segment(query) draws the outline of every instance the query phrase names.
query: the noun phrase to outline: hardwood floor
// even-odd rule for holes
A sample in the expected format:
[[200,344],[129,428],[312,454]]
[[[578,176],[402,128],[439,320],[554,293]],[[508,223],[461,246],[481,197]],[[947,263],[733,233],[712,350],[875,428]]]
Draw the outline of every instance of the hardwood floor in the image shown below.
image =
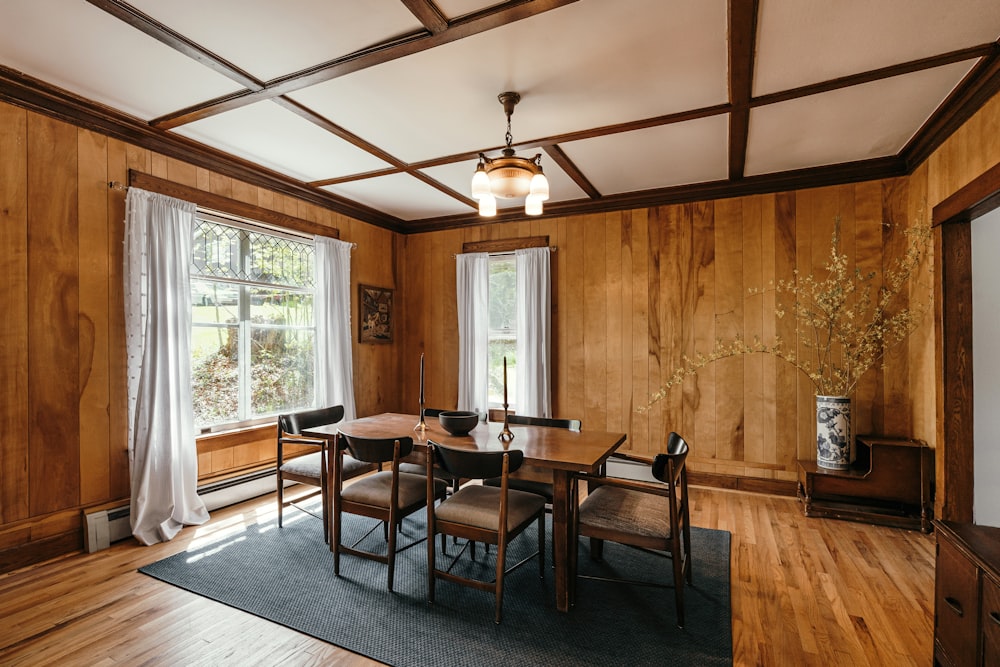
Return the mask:
[[[917,532],[802,516],[796,499],[692,487],[692,524],[731,531],[734,665],[929,665],[932,653],[934,576],[934,537]],[[98,554],[76,554],[0,576],[0,665],[98,665],[332,665],[349,667],[380,664],[137,573],[136,568],[206,541],[221,540],[242,526],[272,517],[275,503],[273,495],[214,512],[210,524],[186,529],[170,543],[144,548],[127,539]],[[696,585],[699,560],[692,555]]]

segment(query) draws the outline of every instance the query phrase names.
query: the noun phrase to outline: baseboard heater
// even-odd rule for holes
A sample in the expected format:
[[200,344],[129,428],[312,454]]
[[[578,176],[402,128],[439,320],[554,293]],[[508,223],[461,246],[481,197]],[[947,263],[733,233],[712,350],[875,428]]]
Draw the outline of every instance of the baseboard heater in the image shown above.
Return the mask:
[[[267,494],[275,490],[275,469],[267,469],[250,473],[229,479],[199,486],[198,494],[210,512],[214,510]],[[107,548],[113,543],[131,536],[130,515],[130,506],[126,504],[122,506],[84,513],[84,546],[87,552],[91,553]]]

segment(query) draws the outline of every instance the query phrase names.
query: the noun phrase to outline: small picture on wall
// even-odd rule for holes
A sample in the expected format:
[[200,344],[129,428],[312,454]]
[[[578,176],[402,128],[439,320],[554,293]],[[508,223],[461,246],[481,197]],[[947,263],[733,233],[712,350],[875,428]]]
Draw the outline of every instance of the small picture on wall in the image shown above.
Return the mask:
[[365,285],[359,285],[360,295],[360,330],[359,339],[361,343],[386,343],[392,341],[393,329],[393,290],[389,289]]

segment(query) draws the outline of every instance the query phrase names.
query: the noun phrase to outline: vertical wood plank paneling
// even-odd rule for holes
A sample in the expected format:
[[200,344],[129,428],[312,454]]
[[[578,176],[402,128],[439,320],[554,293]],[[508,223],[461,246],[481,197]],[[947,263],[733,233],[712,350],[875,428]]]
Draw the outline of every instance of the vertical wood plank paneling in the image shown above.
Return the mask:
[[28,352],[29,348],[28,311],[28,217],[27,194],[27,113],[22,109],[0,102],[0,189],[0,301],[4,308],[4,316],[0,320],[0,441],[0,524],[25,519],[28,515],[28,440],[25,436],[29,417],[28,394]]
[[110,467],[109,358],[108,329],[110,318],[108,310],[110,301],[108,230],[109,222],[107,200],[108,167],[107,136],[80,129],[79,136],[78,192],[79,196],[79,261],[80,291],[79,313],[80,479],[80,502],[85,504],[102,502],[110,496]]
[[[647,277],[648,291],[648,339],[645,343],[648,347],[647,395],[657,392],[664,382],[662,353],[665,344],[662,336],[663,315],[662,311],[661,284],[663,277],[661,273],[664,228],[667,226],[670,213],[667,206],[650,209],[647,227],[648,245]],[[662,439],[664,414],[669,396],[665,399],[654,403],[648,411],[648,433],[647,452],[655,449],[655,443]]]
[[[744,370],[743,385],[745,412],[744,447],[744,458],[748,463],[765,461],[764,426],[764,416],[766,409],[764,390],[764,357],[758,353],[744,357]],[[743,238],[743,279],[747,289],[764,286],[763,259],[762,201],[760,197],[747,197],[742,200]],[[744,297],[743,326],[743,336],[748,341],[763,340],[764,303],[762,295],[750,298]]]
[[[694,221],[694,230],[692,259],[698,266],[696,279],[693,286],[698,296],[692,311],[687,315],[691,320],[693,349],[685,350],[690,358],[698,354],[708,354],[713,348],[716,338],[715,296],[717,288],[715,258],[715,203],[704,203]],[[695,375],[685,379],[684,390],[689,402],[694,408],[694,429],[688,434],[680,434],[687,438],[692,438],[693,453],[703,460],[716,457],[717,447],[716,389],[716,364],[710,364],[702,369]],[[714,467],[699,463],[698,469],[714,473]]]
[[[908,399],[908,350],[905,343],[890,348],[884,360],[887,370],[885,374],[885,419],[884,432],[888,435],[900,435],[908,438],[912,432],[912,403]],[[888,224],[883,227],[883,259],[882,276],[891,268],[896,259],[904,255],[908,241],[905,231],[909,224],[907,217],[907,192],[905,179],[884,180],[882,190],[883,218]],[[910,307],[909,293],[905,291],[898,295],[896,305],[900,308]]]
[[605,236],[603,253],[606,258],[605,301],[607,323],[605,340],[606,394],[605,398],[606,412],[605,429],[618,432],[623,430],[623,414],[619,408],[623,385],[623,371],[620,361],[623,336],[623,313],[620,307],[622,300],[622,274],[623,270],[621,237],[622,219],[622,212],[605,213]]
[[[802,409],[809,410],[809,406],[801,407],[798,403],[798,385],[800,373],[788,363],[776,359],[775,368],[775,391],[776,431],[774,460],[790,471],[795,471],[795,462],[798,457],[798,414]],[[793,280],[796,266],[797,230],[795,222],[795,212],[797,208],[795,193],[782,193],[775,197],[775,238],[774,243],[775,283]],[[796,345],[794,323],[786,308],[784,316],[775,319],[775,332],[787,349],[794,350]]]
[[[642,396],[635,396],[632,371],[633,343],[633,334],[634,322],[631,308],[633,299],[634,285],[632,278],[633,271],[632,224],[633,211],[624,211],[621,216],[620,237],[621,291],[617,305],[620,311],[621,330],[620,335],[621,346],[619,357],[615,362],[620,366],[622,379],[621,394],[618,402],[621,418],[618,422],[618,430],[628,433],[631,431],[631,416],[638,402],[642,400]],[[631,447],[633,443],[628,443],[626,447]]]
[[[649,218],[648,209],[632,211],[632,278],[633,286],[631,307],[632,313],[632,384],[637,404],[644,407],[648,404],[650,395],[648,362],[649,352],[648,332],[649,328],[649,234],[648,230]],[[650,452],[649,411],[638,413],[634,411],[630,414],[631,423],[630,434],[630,447],[640,452]]]
[[28,121],[28,209],[31,222],[28,229],[28,314],[30,347],[28,351],[28,425],[29,453],[28,488],[30,513],[36,515],[78,505],[80,493],[80,444],[78,388],[79,348],[79,248],[77,198],[77,131],[74,127],[40,115],[30,115]]
[[605,281],[606,277],[605,214],[587,215],[583,220],[583,323],[591,323],[582,325],[585,387],[583,404],[588,423],[595,429],[603,431],[606,427],[608,402],[607,383],[607,331],[606,327],[607,317]]
[[[798,410],[796,414],[796,459],[815,459],[815,389],[810,379],[800,372],[796,376],[796,389]],[[795,204],[795,269],[799,275],[807,275],[813,270],[812,241],[815,224],[814,200],[816,196],[814,191],[807,190],[796,193]],[[793,339],[797,357],[802,359],[811,352],[799,342],[800,333],[796,325]],[[787,298],[781,306],[788,308]]]
[[[130,485],[127,437],[127,401],[123,279],[125,200],[125,193],[108,187],[106,196],[108,215],[107,229],[109,290],[108,315],[109,411],[109,499],[128,498]],[[127,182],[129,165],[129,154],[128,145],[116,139],[108,139],[108,176],[110,181]]]
[[[727,341],[742,334],[744,305],[746,292],[743,280],[743,256],[742,247],[743,235],[742,202],[739,198],[716,201],[715,236],[716,310],[717,326],[716,335]],[[744,461],[745,404],[743,394],[745,357],[737,356],[716,362],[716,388],[717,458],[729,461]]]
[[[586,375],[584,327],[586,327],[584,301],[585,246],[584,244],[585,224],[582,216],[573,216],[566,219],[565,232],[561,235],[559,251],[565,261],[565,296],[561,293],[561,302],[564,306],[565,320],[565,359],[567,364],[564,390],[565,406],[569,408],[586,405],[586,389],[588,382]],[[585,425],[593,421],[585,417],[583,421]]]
[[[909,359],[909,377],[910,395],[914,404],[913,437],[932,444],[935,440],[935,411],[937,386],[935,380],[934,324],[932,299],[934,279],[933,272],[933,245],[929,244],[926,250],[925,258],[915,281],[911,286],[911,306],[924,309],[923,318],[917,329],[908,341]],[[927,169],[923,165],[907,180],[908,194],[908,220],[911,225],[929,225],[931,215],[927,208]],[[996,130],[1000,135],[1000,117],[996,117]]]
[[[760,225],[761,231],[760,252],[761,275],[758,287],[764,291],[759,298],[761,311],[761,338],[765,341],[774,341],[776,334],[775,294],[772,288],[776,278],[776,216],[774,195],[763,195],[759,197],[760,205]],[[763,403],[760,418],[761,442],[760,461],[774,465],[778,463],[776,455],[777,421],[777,364],[781,362],[772,355],[760,355],[761,391]],[[762,474],[766,477],[774,476],[773,470]]]
[[[881,182],[859,183],[855,188],[856,203],[855,238],[856,267],[864,276],[874,272],[880,274],[882,261],[882,193]],[[884,422],[884,405],[880,369],[875,368],[859,380],[853,407],[853,425],[858,434],[871,433],[882,433]]]
[[[660,237],[659,320],[660,343],[659,347],[660,383],[666,382],[680,364],[685,347],[684,326],[684,313],[689,296],[688,287],[692,281],[690,255],[690,235],[691,211],[687,205],[662,207],[662,226]],[[684,385],[673,387],[662,402],[662,425],[652,436],[651,448],[661,449],[669,432],[676,431],[683,432],[685,396]]]

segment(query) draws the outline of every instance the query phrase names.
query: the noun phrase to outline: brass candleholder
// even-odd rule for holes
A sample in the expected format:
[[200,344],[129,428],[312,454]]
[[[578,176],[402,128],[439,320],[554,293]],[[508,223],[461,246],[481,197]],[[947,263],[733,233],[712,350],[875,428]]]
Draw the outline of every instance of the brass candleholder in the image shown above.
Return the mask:
[[419,421],[415,426],[413,430],[422,432],[426,431],[427,427],[424,414],[425,410],[424,404],[421,402],[419,410]]
[[420,371],[419,375],[420,379],[419,396],[419,422],[414,426],[414,431],[420,431],[422,434],[426,431],[427,427],[425,420],[425,392],[424,394],[425,383],[424,354],[421,352],[420,363]]
[[504,420],[503,427],[497,439],[507,443],[514,439],[514,434],[509,430],[508,411],[508,404],[505,402],[503,406],[504,410]]

